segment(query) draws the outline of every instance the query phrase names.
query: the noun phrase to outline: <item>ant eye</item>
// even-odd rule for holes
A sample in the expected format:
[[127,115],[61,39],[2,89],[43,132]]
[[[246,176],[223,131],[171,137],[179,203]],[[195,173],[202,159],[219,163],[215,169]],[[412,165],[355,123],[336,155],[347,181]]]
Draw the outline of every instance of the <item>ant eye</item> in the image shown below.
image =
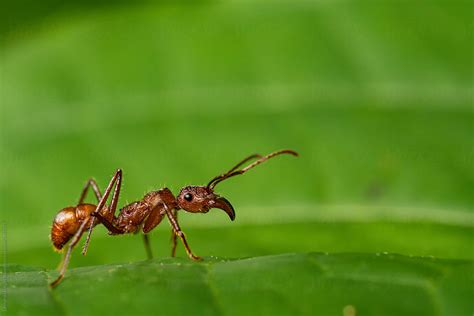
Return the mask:
[[184,196],[184,199],[189,202],[192,201],[193,197],[190,193],[186,193]]

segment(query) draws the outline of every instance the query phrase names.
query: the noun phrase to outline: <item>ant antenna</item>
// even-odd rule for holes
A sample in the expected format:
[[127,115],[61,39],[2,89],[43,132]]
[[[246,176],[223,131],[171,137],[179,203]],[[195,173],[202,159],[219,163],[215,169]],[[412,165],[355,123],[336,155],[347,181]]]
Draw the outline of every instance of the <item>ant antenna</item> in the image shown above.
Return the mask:
[[254,154],[246,158],[240,162],[235,166],[231,169],[225,173],[217,176],[212,179],[207,186],[208,187],[215,181],[219,179],[227,177],[228,175],[245,163],[255,158],[259,158],[263,157],[259,154]]
[[[231,169],[225,173],[214,178],[208,183],[207,188],[214,189],[216,185],[222,181],[234,176],[243,174],[247,171],[269,159],[281,154],[290,154],[294,156],[298,156],[297,152],[290,150],[279,150],[281,151],[276,151],[262,157],[261,155],[257,154],[252,155],[240,162],[235,166]],[[255,158],[259,158],[259,159],[242,169],[236,171],[240,166]]]

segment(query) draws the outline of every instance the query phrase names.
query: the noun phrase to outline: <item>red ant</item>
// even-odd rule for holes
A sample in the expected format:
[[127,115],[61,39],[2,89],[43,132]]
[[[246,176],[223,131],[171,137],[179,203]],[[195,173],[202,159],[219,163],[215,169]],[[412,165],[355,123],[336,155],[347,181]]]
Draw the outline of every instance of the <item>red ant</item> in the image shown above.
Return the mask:
[[[115,216],[122,180],[122,170],[118,169],[115,173],[102,196],[97,184],[93,179],[89,179],[82,191],[78,204],[72,207],[67,207],[58,212],[53,222],[51,233],[51,239],[55,250],[61,250],[68,241],[68,247],[61,264],[60,275],[49,285],[53,287],[57,286],[63,278],[70,260],[71,252],[87,229],[88,234],[81,254],[86,255],[93,228],[100,222],[106,227],[111,235],[131,233],[137,233],[141,228],[143,232],[145,248],[149,259],[152,255],[147,234],[158,225],[166,214],[172,227],[172,256],[175,256],[178,236],[180,238],[189,257],[194,260],[202,260],[192,253],[185,236],[178,223],[177,211],[181,209],[193,213],[206,213],[212,208],[219,208],[226,212],[232,221],[236,218],[234,209],[228,200],[214,193],[214,189],[217,184],[231,177],[243,174],[252,168],[277,155],[284,154],[299,155],[291,150],[281,150],[262,156],[257,154],[249,156],[225,173],[215,177],[205,186],[187,186],[182,188],[177,199],[167,187],[160,190],[147,193],[141,201],[134,202],[121,208],[119,214]],[[83,203],[83,202],[91,186],[98,201],[97,205]],[[245,163],[255,158],[259,158],[244,168],[237,170]],[[114,191],[110,205],[105,205],[114,186]]]

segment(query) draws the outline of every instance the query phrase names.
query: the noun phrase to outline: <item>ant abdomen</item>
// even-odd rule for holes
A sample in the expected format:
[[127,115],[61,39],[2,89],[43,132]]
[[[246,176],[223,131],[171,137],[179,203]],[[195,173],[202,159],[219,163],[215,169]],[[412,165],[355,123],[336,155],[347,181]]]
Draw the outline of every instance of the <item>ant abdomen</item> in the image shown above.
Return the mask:
[[91,217],[90,214],[95,211],[97,205],[89,204],[80,204],[75,207],[67,207],[58,212],[53,221],[53,224],[51,230],[51,240],[55,249],[59,251],[74,235],[80,227],[84,220],[89,221]]

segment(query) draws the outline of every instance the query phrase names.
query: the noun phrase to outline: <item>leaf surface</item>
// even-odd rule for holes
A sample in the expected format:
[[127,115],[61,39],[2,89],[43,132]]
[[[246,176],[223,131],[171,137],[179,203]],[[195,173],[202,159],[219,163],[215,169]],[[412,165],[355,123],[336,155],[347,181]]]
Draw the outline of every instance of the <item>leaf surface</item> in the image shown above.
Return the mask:
[[[72,269],[59,287],[49,292],[46,285],[57,273],[41,271],[28,271],[18,266],[9,268],[9,308],[14,313],[48,314],[51,310],[65,315],[134,314],[141,315],[157,313],[170,314],[215,315],[255,315],[268,314],[277,315],[300,314],[346,315],[352,310],[360,315],[468,315],[474,311],[472,300],[474,267],[472,261],[446,260],[385,254],[372,255],[358,254],[342,254],[300,253],[232,260],[216,258],[207,258],[201,264],[179,259],[168,259],[145,261],[128,264],[106,265]],[[31,300],[23,300],[26,294],[32,296]]]

